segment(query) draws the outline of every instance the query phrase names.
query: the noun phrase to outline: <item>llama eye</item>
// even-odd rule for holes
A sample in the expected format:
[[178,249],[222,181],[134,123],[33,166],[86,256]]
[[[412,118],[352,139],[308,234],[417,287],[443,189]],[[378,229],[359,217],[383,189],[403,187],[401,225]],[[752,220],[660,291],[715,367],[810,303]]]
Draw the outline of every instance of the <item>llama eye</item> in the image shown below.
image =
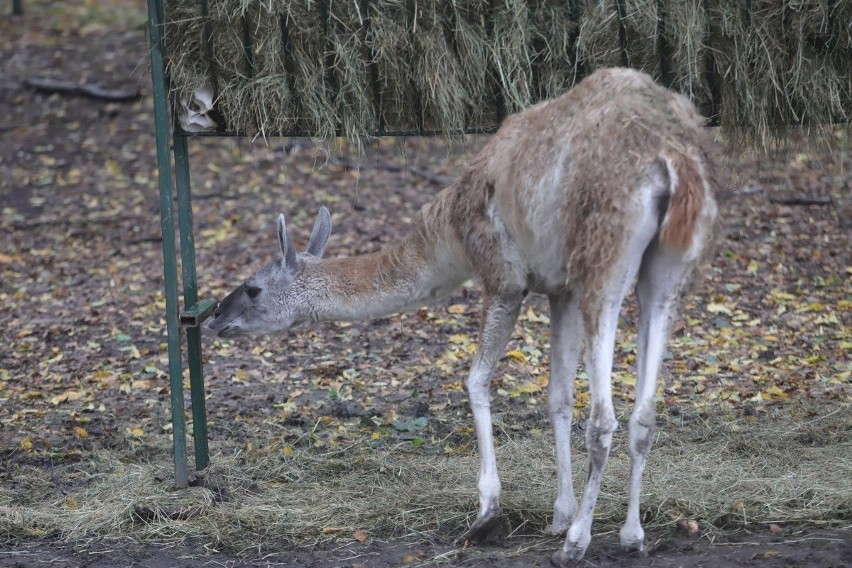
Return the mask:
[[257,297],[261,291],[262,289],[259,287],[246,285],[245,290],[246,294],[251,298],[253,299]]

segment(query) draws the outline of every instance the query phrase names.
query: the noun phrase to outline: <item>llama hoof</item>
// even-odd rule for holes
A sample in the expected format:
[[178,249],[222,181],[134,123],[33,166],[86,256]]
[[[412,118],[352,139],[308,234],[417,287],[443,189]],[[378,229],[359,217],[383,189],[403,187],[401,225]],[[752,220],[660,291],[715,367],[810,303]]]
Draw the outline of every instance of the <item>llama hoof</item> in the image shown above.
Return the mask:
[[565,535],[570,524],[565,526],[561,526],[555,523],[546,525],[544,531],[545,533],[554,536],[563,536]]
[[477,518],[462,538],[464,540],[477,542],[482,540],[489,536],[496,527],[501,515],[501,509],[496,508],[488,510]]
[[636,557],[641,558],[647,557],[647,552],[645,548],[643,539],[638,541],[630,542],[621,542],[621,548],[623,552],[632,557]]
[[573,520],[571,517],[556,515],[554,516],[553,522],[545,527],[545,532],[554,536],[564,536],[570,527]]
[[585,551],[574,550],[568,551],[561,549],[552,554],[551,563],[558,568],[575,568],[579,566],[582,560]]

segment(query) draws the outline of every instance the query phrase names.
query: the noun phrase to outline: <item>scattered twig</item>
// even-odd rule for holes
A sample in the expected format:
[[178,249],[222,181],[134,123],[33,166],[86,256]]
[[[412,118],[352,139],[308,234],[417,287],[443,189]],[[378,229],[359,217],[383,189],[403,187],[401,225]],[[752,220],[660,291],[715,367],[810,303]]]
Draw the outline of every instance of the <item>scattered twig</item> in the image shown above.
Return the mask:
[[83,83],[78,83],[48,78],[31,77],[25,80],[25,85],[39,92],[51,94],[56,93],[67,95],[82,95],[101,100],[113,102],[127,102],[135,100],[141,96],[138,89],[128,90],[118,90],[106,89],[97,84]]
[[105,216],[84,218],[64,217],[56,218],[38,219],[30,221],[13,223],[12,228],[16,230],[27,230],[50,225],[73,226],[80,226],[84,227],[93,224],[109,223],[112,222],[119,223],[127,221],[133,221],[138,218],[130,215],[123,215],[119,216],[111,215]]
[[162,236],[149,236],[147,237],[143,237],[131,239],[128,242],[128,244],[138,244],[154,242],[162,242]]
[[748,186],[740,188],[740,189],[732,192],[738,195],[749,195],[757,193],[762,193],[765,189],[763,185],[751,185],[753,186]]
[[444,177],[440,176],[433,175],[426,171],[414,168],[409,168],[409,172],[416,176],[424,179],[428,181],[433,184],[440,186],[448,186],[451,182]]
[[821,205],[833,205],[834,201],[832,197],[801,196],[796,197],[786,197],[788,198],[776,197],[770,198],[770,203],[796,206]]
[[[425,180],[432,184],[443,187],[448,186],[451,182],[445,177],[432,174],[430,172],[414,167],[407,168],[398,164],[386,162],[372,166],[391,173],[409,173],[414,176]],[[356,169],[360,166],[349,161],[334,158],[333,162],[340,166],[351,169]]]

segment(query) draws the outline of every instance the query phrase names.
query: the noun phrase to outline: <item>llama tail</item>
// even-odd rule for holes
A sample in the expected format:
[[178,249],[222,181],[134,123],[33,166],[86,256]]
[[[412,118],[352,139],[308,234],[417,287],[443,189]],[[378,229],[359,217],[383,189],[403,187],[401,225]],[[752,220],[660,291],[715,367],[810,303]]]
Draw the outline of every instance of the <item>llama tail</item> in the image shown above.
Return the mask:
[[670,201],[659,228],[659,242],[666,247],[683,251],[690,249],[696,236],[698,220],[705,206],[705,183],[699,162],[693,157],[685,153],[669,151],[661,156],[667,167],[670,181]]

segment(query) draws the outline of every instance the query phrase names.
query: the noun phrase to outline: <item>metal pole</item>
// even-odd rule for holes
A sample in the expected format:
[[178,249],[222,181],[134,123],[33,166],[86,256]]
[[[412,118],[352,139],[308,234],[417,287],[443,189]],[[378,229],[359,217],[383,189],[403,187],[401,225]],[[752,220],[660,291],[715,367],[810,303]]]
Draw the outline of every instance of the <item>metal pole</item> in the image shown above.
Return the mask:
[[[196,305],[198,299],[190,181],[187,142],[186,137],[176,133],[173,137],[175,164],[175,179],[177,193],[184,291],[184,305],[188,308]],[[209,464],[205,395],[200,338],[200,326],[188,326],[186,330],[193,424],[194,450],[196,469],[203,469]]]
[[169,111],[166,94],[164,56],[161,25],[162,21],[162,0],[148,0],[148,28],[151,51],[151,69],[153,88],[156,142],[159,179],[164,275],[164,285],[168,342],[169,369],[175,470],[175,485],[179,488],[187,487],[186,431],[180,344],[180,332],[178,321],[177,271],[171,181],[171,167],[169,151]]

